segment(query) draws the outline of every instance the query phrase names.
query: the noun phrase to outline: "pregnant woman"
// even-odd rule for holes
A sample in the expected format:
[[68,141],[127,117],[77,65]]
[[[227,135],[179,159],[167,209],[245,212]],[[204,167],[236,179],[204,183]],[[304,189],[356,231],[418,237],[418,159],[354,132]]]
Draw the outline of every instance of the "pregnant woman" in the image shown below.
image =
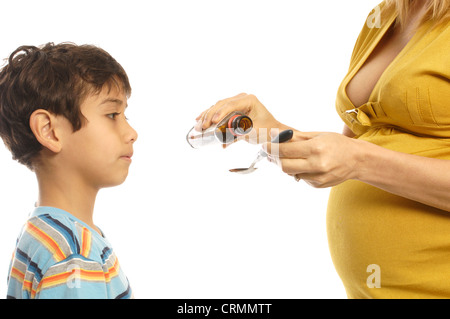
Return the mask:
[[[338,90],[336,109],[345,124],[343,134],[324,132],[295,132],[292,141],[280,145],[277,153],[271,154],[271,143],[262,144],[270,160],[281,166],[282,171],[315,187],[331,187],[327,216],[327,228],[330,251],[336,269],[342,280],[349,298],[450,298],[450,11],[450,0],[385,0],[371,13],[357,40],[352,56],[349,70]],[[261,128],[285,129],[289,127],[277,121],[254,95],[241,94],[221,101],[198,116],[198,128],[206,129],[232,111],[243,111],[253,119],[256,132]],[[267,141],[268,136],[259,136],[261,141]]]

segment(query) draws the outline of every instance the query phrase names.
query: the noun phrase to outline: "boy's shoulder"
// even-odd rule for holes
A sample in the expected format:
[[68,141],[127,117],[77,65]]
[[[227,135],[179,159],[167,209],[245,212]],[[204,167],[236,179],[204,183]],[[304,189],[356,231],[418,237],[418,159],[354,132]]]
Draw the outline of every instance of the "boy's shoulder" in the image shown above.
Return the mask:
[[32,213],[30,217],[27,221],[17,243],[17,249],[22,252],[30,258],[31,254],[35,259],[38,255],[40,259],[47,259],[47,267],[59,262],[75,255],[98,262],[103,264],[108,250],[110,250],[109,244],[106,239],[101,236],[85,224],[66,211],[52,207],[37,207]]

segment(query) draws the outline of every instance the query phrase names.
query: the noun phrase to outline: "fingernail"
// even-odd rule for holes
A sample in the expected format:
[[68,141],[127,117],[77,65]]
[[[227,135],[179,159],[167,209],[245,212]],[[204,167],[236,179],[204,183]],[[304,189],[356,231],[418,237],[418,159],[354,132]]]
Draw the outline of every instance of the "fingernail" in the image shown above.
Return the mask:
[[217,122],[219,119],[219,114],[217,113],[213,116],[212,121],[213,122]]
[[272,163],[276,165],[278,165],[278,162],[276,158],[270,155],[269,154],[267,158],[270,163]]
[[196,123],[195,128],[197,130],[201,130],[203,122],[201,121],[203,120],[200,120]]

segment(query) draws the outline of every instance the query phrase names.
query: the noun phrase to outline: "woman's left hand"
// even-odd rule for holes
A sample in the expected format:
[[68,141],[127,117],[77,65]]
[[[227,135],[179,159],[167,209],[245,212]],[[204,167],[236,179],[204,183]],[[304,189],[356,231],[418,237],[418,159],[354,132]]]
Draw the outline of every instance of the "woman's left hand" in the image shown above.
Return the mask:
[[263,148],[268,154],[268,160],[281,166],[282,171],[292,176],[295,176],[297,180],[302,179],[314,187],[321,188],[333,186],[350,179],[356,179],[358,175],[361,142],[338,133],[322,132],[303,132],[295,131],[292,139],[288,142],[280,144],[267,143],[263,144]]

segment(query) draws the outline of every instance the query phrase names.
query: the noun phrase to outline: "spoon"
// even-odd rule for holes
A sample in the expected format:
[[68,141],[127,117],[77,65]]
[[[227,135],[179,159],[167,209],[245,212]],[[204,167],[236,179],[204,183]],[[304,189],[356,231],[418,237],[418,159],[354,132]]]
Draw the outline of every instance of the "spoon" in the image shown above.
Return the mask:
[[[251,165],[247,168],[238,168],[228,170],[231,172],[242,174],[248,174],[254,172],[257,168],[254,167],[256,163],[263,159],[267,157],[267,153],[262,150],[260,151],[259,151],[256,158]],[[272,143],[282,143],[290,140],[293,136],[293,130],[287,130],[283,131],[270,142]]]

